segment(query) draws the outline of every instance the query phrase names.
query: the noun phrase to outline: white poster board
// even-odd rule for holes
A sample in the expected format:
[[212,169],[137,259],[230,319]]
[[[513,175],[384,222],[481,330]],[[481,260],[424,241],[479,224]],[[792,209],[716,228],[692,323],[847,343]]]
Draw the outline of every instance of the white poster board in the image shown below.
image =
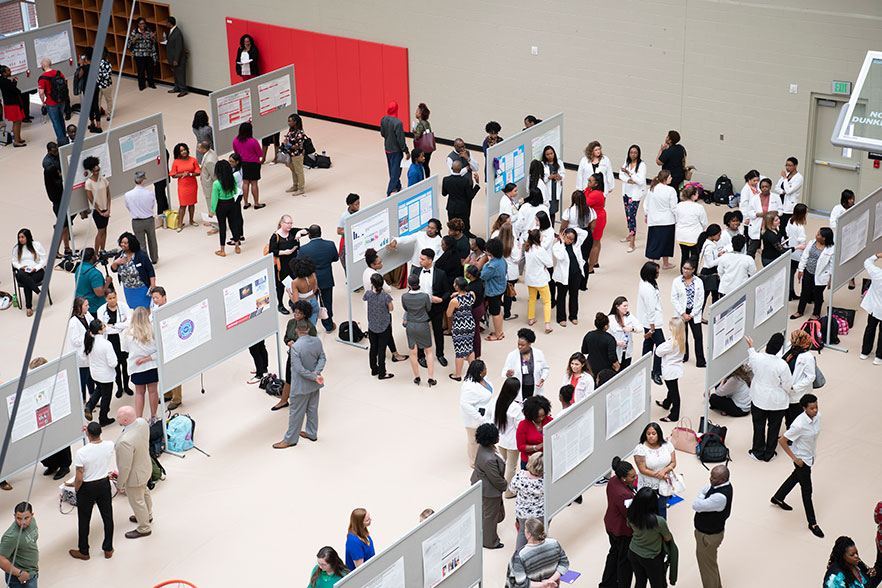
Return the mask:
[[477,541],[475,533],[476,517],[476,510],[474,505],[455,521],[422,542],[424,582],[424,588],[433,588],[442,582],[469,560],[475,554]]
[[5,46],[0,46],[0,64],[9,67],[13,76],[27,72],[28,69],[27,54],[24,41]]
[[712,325],[714,360],[744,338],[746,315],[746,295],[743,295],[726,311],[714,317],[714,321]]
[[269,307],[270,301],[270,291],[268,273],[265,269],[224,289],[223,293],[226,329],[228,330],[257,316]]
[[70,60],[72,57],[70,49],[70,42],[67,30],[62,30],[48,36],[34,39],[34,45],[37,65],[46,57],[54,64]]
[[431,218],[433,218],[433,190],[431,187],[398,203],[398,215],[399,237],[405,236],[420,231],[425,228]]
[[[11,442],[16,442],[71,414],[70,393],[69,383],[66,371],[62,370],[23,389],[20,405],[12,431]],[[7,414],[11,418],[16,395],[7,395]]]
[[367,249],[372,248],[378,251],[382,249],[391,242],[391,236],[388,211],[382,210],[375,214],[362,220],[352,224],[351,229],[352,246],[355,259],[363,259]]
[[127,172],[147,162],[160,159],[160,140],[157,125],[152,125],[127,135],[121,136],[119,141],[123,172]]
[[568,473],[575,467],[593,453],[594,449],[595,415],[595,407],[593,406],[578,419],[560,431],[554,434],[554,441],[556,450],[553,454],[554,470],[553,483]]
[[274,112],[279,109],[289,107],[292,103],[290,76],[286,75],[279,77],[258,85],[259,116],[265,116]]
[[164,352],[164,361],[170,361],[210,341],[211,337],[211,329],[208,299],[204,299],[197,304],[160,322],[159,328]]
[[840,248],[839,264],[841,265],[857,256],[866,246],[869,229],[869,210],[864,210],[856,219],[843,225],[841,232],[842,238],[842,242],[837,244]]
[[561,138],[561,126],[554,126],[543,134],[532,139],[531,143],[533,159],[542,160],[542,152],[546,146],[552,146],[554,149],[559,161],[563,161]]
[[228,128],[233,127],[245,122],[250,122],[252,118],[251,101],[251,93],[250,88],[245,88],[237,92],[218,98],[217,104],[217,108],[219,123],[219,130],[223,130]]
[[612,389],[607,395],[606,404],[606,421],[607,425],[606,440],[610,439],[640,417],[645,411],[646,375],[645,369],[636,373],[627,386]]
[[[98,157],[100,168],[100,177],[112,178],[112,167],[109,149],[107,143],[102,143],[93,147],[82,149],[79,161],[79,170],[77,170],[77,178],[73,187],[74,190],[84,187],[86,180],[91,172],[82,167],[87,157]],[[67,161],[68,167],[70,164],[71,156],[68,156]]]
[[365,588],[406,588],[405,579],[405,574],[404,557],[399,557],[395,562],[370,581],[365,584]]
[[767,280],[757,285],[755,289],[754,315],[754,328],[759,326],[774,315],[785,303],[785,293],[787,292],[788,272],[787,268],[783,267]]

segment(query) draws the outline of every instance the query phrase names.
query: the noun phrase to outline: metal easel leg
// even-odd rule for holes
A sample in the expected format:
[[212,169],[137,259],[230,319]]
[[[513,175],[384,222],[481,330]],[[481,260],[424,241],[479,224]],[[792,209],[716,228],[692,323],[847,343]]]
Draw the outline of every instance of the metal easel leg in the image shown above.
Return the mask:
[[832,290],[828,302],[828,311],[827,320],[826,339],[824,348],[846,353],[848,353],[848,349],[834,345],[829,344],[831,334],[832,322],[833,293]]

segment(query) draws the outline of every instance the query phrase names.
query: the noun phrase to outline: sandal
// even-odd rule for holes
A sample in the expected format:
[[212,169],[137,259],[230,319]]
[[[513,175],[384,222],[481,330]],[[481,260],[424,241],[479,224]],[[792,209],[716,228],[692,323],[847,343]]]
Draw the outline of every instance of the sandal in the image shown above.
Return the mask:
[[668,417],[661,417],[659,420],[666,423],[673,423],[678,422]]
[[548,326],[545,330],[545,333],[548,334],[552,333],[554,329],[549,327]]
[[248,209],[252,206],[251,205],[250,203],[246,203],[243,207],[243,209]]
[[215,250],[215,255],[222,257],[225,257],[226,255],[224,250],[217,250],[216,252]]
[[5,491],[9,491],[13,490],[13,488],[7,481],[3,481],[1,482],[0,483],[0,489],[4,490]]
[[500,336],[495,333],[494,333],[490,335],[484,340],[489,342],[496,341],[500,341],[500,340],[504,339],[504,334]]
[[191,220],[189,224],[191,225],[189,226],[199,226],[199,224],[195,221]]
[[452,380],[459,382],[463,381],[462,380],[462,377],[457,377],[452,374],[449,374],[449,378]]
[[528,326],[532,326],[536,323],[536,319],[532,319],[528,320]]
[[656,400],[655,403],[657,406],[666,410],[669,409],[669,406],[665,406],[663,402]]

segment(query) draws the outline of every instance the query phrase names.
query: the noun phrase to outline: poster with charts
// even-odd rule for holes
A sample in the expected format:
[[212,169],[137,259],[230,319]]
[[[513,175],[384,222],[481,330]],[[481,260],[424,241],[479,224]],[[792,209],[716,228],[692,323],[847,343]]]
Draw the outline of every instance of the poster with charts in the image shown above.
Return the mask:
[[874,228],[873,241],[875,241],[881,237],[882,237],[882,201],[880,201],[875,204]]
[[840,266],[855,257],[863,250],[867,243],[867,238],[869,231],[869,210],[864,210],[856,219],[842,226],[841,234],[842,244],[837,244],[840,248]]
[[595,407],[593,405],[580,417],[553,435],[552,442],[554,449],[552,455],[552,463],[554,472],[553,481],[554,483],[569,472],[593,453],[594,447],[595,413]]
[[542,153],[545,147],[549,145],[553,147],[559,160],[562,160],[561,149],[561,126],[555,126],[539,136],[533,139],[531,144],[532,150],[532,158],[542,161]]
[[211,340],[211,326],[208,300],[205,299],[195,305],[160,322],[160,331],[163,353],[163,362],[167,363]]
[[745,333],[746,311],[746,295],[742,295],[729,309],[714,317],[712,328],[714,359],[717,358],[743,338]]
[[[112,168],[108,144],[104,142],[93,147],[82,150],[78,165],[79,169],[77,173],[75,183],[73,187],[74,190],[81,188],[85,185],[85,181],[91,173],[83,168],[83,163],[88,157],[93,156],[98,158],[101,171],[100,176],[107,178],[112,177]],[[71,156],[68,156],[68,169],[70,166]]]
[[123,172],[127,172],[147,162],[154,161],[159,161],[160,155],[160,141],[158,135],[158,130],[156,124],[122,137],[119,140]]
[[399,237],[415,233],[423,229],[432,217],[433,209],[433,189],[430,188],[422,192],[414,195],[399,203],[398,208],[398,233]]
[[27,56],[24,42],[20,42],[5,46],[0,46],[0,63],[10,68],[12,76],[22,73],[25,73],[28,69]]
[[424,578],[424,588],[433,588],[445,580],[475,554],[477,546],[475,529],[476,513],[473,504],[462,516],[422,543]]
[[222,97],[217,98],[217,110],[219,122],[219,131],[236,126],[244,122],[250,122],[252,118],[251,99],[251,92],[249,87],[242,90]]
[[[16,442],[71,414],[69,382],[66,369],[61,371],[23,389],[21,400],[12,432],[11,441]],[[15,394],[7,396],[7,407],[9,418],[11,416],[15,400]]]
[[525,162],[524,147],[520,146],[513,151],[503,155],[502,157],[496,158],[495,163],[497,167],[494,188],[495,193],[500,193],[506,184],[511,183],[516,183],[525,177]]
[[645,404],[646,368],[638,372],[630,381],[622,384],[608,393],[606,399],[606,422],[607,426],[606,439],[608,440],[623,430],[644,413],[646,409]]
[[372,248],[378,251],[390,243],[391,236],[388,210],[383,210],[359,222],[352,223],[351,228],[351,236],[354,259],[363,259],[366,250]]
[[67,30],[63,30],[54,34],[44,37],[34,39],[34,45],[36,60],[38,66],[43,59],[47,58],[54,64],[72,59],[70,42]]
[[257,316],[269,308],[270,300],[270,294],[268,278],[268,272],[264,269],[249,277],[239,281],[223,290],[226,329],[228,330]]
[[759,326],[781,309],[785,303],[785,295],[788,294],[788,275],[786,267],[782,267],[778,272],[773,275],[764,282],[756,286],[755,293],[755,307],[754,328]]
[[290,76],[284,75],[280,77],[258,85],[259,116],[264,116],[291,105],[291,85]]
[[384,570],[376,577],[365,584],[365,588],[405,588],[405,575],[404,558],[400,557],[390,566]]

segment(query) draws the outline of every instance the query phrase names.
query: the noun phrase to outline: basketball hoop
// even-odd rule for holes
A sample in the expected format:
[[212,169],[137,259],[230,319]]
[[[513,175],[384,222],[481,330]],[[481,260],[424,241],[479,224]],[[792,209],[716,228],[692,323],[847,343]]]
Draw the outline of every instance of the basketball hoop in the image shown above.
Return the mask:
[[163,588],[167,587],[182,588],[196,588],[196,586],[188,581],[182,580],[171,580],[160,583],[153,588]]

